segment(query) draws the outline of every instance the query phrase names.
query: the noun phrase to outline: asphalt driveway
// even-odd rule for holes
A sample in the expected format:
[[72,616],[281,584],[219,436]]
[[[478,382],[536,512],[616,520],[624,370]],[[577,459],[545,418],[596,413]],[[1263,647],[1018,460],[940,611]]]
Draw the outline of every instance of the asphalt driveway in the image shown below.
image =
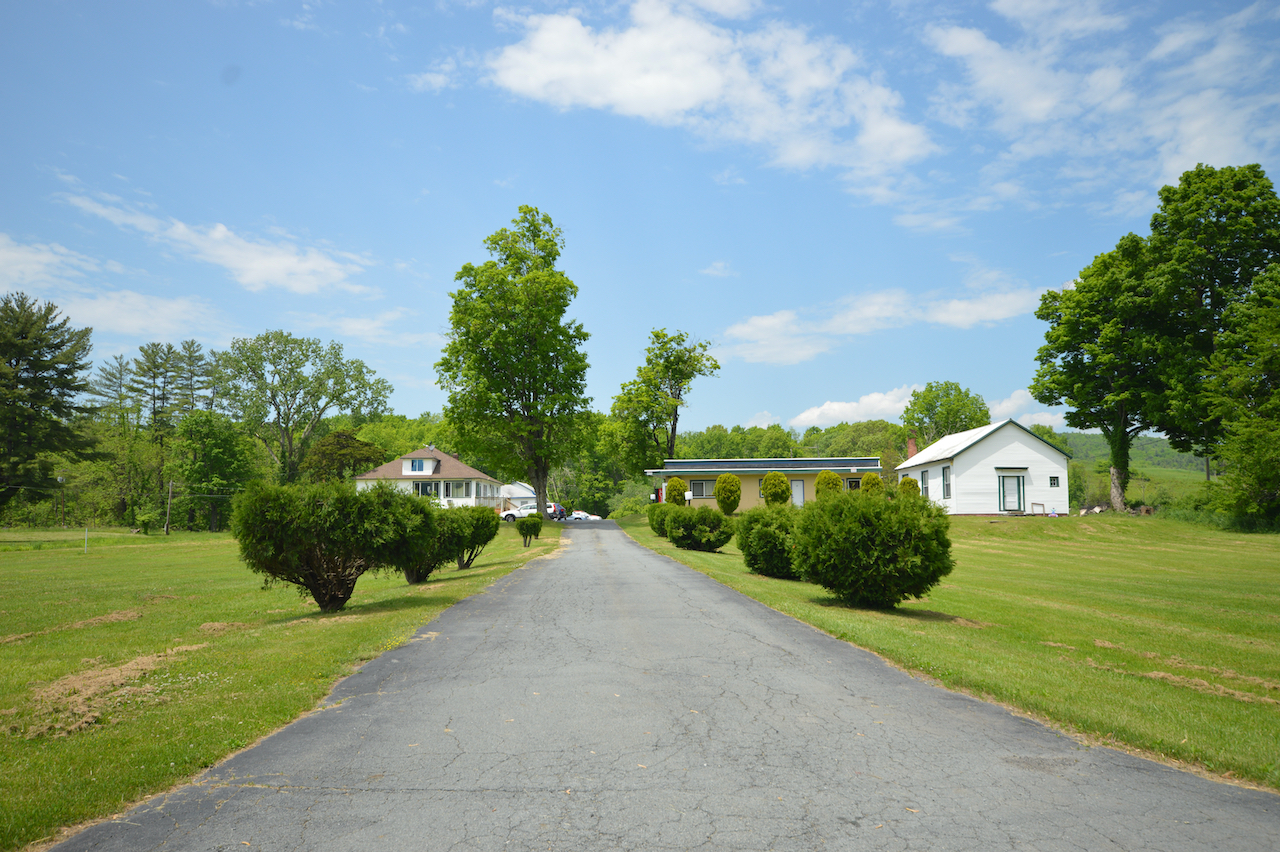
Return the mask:
[[560,556],[538,560],[442,614],[408,644],[377,659],[340,684],[325,706],[202,776],[193,784],[83,832],[56,848],[60,850],[610,850],[1198,850],[1280,849],[1280,797],[1209,781],[1104,748],[1089,748],[999,708],[914,680],[869,654],[792,620],[630,541],[614,524],[604,522],[568,526]]

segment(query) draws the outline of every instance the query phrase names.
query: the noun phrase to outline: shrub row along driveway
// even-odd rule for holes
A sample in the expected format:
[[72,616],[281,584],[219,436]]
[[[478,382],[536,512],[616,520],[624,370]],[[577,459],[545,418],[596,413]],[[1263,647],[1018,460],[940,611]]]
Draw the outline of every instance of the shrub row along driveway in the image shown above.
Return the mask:
[[1280,835],[1280,797],[1219,784],[1106,749],[1088,748],[1000,709],[914,680],[868,654],[791,620],[633,543],[609,522],[565,529],[570,545],[558,558],[540,560],[444,613],[406,646],[386,654],[340,685],[330,703],[186,787],[72,838],[59,849],[141,849],[472,850],[523,849],[627,850],[1003,849],[1271,849]]

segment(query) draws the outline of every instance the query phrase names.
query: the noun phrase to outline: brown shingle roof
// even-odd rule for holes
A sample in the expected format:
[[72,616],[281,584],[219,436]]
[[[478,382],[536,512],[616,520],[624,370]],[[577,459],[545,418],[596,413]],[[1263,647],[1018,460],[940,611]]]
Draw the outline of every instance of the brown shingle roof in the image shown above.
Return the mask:
[[[356,480],[393,480],[404,479],[423,480],[474,479],[499,482],[488,475],[459,461],[451,455],[433,447],[427,447],[415,450],[365,473],[355,476]],[[432,458],[440,460],[434,472],[429,474],[424,472],[403,473],[403,459],[421,459]]]

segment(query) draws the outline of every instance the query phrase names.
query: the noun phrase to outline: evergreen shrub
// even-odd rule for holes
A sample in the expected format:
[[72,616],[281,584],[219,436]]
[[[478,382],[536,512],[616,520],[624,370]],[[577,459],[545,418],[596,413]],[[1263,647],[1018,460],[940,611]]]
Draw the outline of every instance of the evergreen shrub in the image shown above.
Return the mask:
[[522,537],[524,546],[526,547],[530,546],[531,540],[539,537],[543,524],[542,514],[537,513],[516,520],[516,529]]
[[885,496],[885,486],[881,477],[876,472],[870,472],[863,475],[859,491],[865,495],[874,495]]
[[458,570],[469,569],[486,546],[497,536],[500,523],[500,518],[492,508],[481,506],[470,506],[448,510],[449,513],[457,513],[463,527],[459,542],[461,546],[456,557]]
[[717,504],[721,512],[726,515],[732,515],[739,506],[741,498],[741,480],[737,475],[730,473],[725,473],[718,476],[713,491]]
[[840,477],[830,470],[823,470],[818,473],[815,484],[815,495],[817,499],[821,499],[826,496],[840,493],[843,489],[843,483]]
[[687,484],[679,477],[671,477],[667,482],[665,491],[667,503],[678,506],[685,506],[685,492],[689,490]]
[[732,539],[734,526],[732,520],[716,509],[708,506],[696,507],[674,507],[666,516],[668,538],[679,548],[711,552],[716,551]]
[[843,604],[873,608],[892,608],[906,598],[920,598],[953,569],[948,533],[950,520],[942,507],[921,499],[888,500],[866,492],[861,490],[806,504],[799,514],[793,534],[793,564],[802,577],[831,591]]
[[650,528],[656,534],[662,537],[667,537],[667,515],[676,507],[670,503],[655,503],[648,506],[647,512]]
[[766,474],[761,485],[761,492],[766,504],[770,506],[790,503],[792,497],[791,486],[786,476],[779,472],[775,471]]
[[790,506],[760,506],[747,511],[735,520],[736,540],[747,568],[754,573],[777,578],[793,579],[797,576],[792,559],[792,535],[798,510]]
[[921,493],[919,484],[916,479],[909,477],[905,477],[898,482],[897,496],[902,497],[919,497]]

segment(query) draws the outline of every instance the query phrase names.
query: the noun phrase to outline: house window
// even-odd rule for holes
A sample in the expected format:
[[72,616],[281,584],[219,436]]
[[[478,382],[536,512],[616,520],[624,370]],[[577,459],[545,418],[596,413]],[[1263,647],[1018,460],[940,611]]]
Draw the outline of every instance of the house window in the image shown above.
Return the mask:
[[446,481],[444,484],[444,497],[453,499],[468,498],[471,496],[471,481]]
[[430,496],[439,498],[440,492],[439,490],[440,486],[439,482],[416,481],[413,483],[415,496]]
[[943,499],[951,499],[951,470],[950,466],[945,466],[941,468],[942,480],[942,495]]
[[1059,477],[1055,476],[1049,476],[1049,486],[1054,488],[1059,487]]
[[860,478],[848,478],[846,481],[846,486],[847,490],[851,491],[860,490]]
[[929,472],[927,469],[920,472],[920,481],[921,495],[927,498],[929,495]]
[[707,497],[714,497],[715,480],[691,480],[689,484],[694,498]]
[[762,488],[763,482],[763,477],[758,480],[758,487],[759,489],[758,494],[759,498],[763,500],[763,492]]
[[412,459],[410,462],[410,470],[413,472],[423,472],[425,460],[423,459]]

